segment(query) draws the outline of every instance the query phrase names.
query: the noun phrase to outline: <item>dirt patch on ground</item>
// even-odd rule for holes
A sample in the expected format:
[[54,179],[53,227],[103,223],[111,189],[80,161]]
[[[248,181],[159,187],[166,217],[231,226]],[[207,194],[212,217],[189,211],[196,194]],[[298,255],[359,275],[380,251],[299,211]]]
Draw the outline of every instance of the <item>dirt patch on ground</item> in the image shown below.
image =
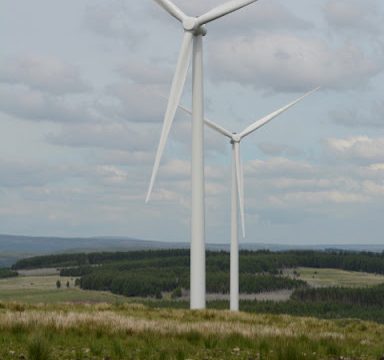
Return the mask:
[[58,269],[52,268],[43,268],[41,269],[23,270],[19,270],[17,271],[19,275],[24,276],[44,276],[59,275],[60,271]]
[[[239,296],[240,300],[249,300],[266,301],[270,301],[281,302],[289,300],[294,290],[277,290],[279,291],[266,292],[254,294],[240,294]],[[207,301],[224,300],[229,301],[229,294],[207,294],[206,297]],[[189,296],[188,292],[185,292],[180,300],[189,301]]]

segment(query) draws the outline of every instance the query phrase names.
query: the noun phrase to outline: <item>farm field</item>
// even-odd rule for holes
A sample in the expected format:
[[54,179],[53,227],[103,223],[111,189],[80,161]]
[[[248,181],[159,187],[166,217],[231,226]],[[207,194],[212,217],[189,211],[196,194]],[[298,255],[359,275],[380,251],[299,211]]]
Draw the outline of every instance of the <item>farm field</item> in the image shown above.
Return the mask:
[[[74,282],[73,278],[67,277],[61,277],[57,275],[34,275],[32,276],[21,276],[13,278],[4,279],[0,279],[0,301],[8,302],[11,301],[26,303],[50,303],[73,302],[94,302],[98,303],[102,302],[111,303],[126,301],[127,298],[107,292],[82,290],[74,286]],[[61,281],[61,288],[57,290],[56,283],[57,279]],[[65,287],[68,280],[70,287]]]
[[[45,302],[49,303],[68,302],[94,302],[98,303],[102,302],[111,303],[128,301],[127,297],[122,296],[105,291],[93,291],[83,290],[74,286],[74,277],[60,277],[58,271],[54,269],[35,269],[33,270],[19,270],[20,276],[14,278],[0,279],[0,301],[19,301],[27,303],[38,303]],[[384,275],[379,275],[334,269],[321,269],[300,267],[294,270],[300,274],[300,279],[306,281],[311,286],[317,287],[324,286],[336,286],[357,287],[372,286],[384,283]],[[292,291],[282,291],[267,292],[253,295],[244,294],[240,297],[244,300],[266,300],[287,301]],[[223,300],[228,300],[229,295],[209,294],[207,296],[208,301]],[[56,280],[61,280],[62,287],[59,289],[56,288]],[[293,270],[286,270],[285,275],[293,276]],[[66,288],[66,282],[69,282],[70,287]],[[183,300],[188,301],[185,297]]]
[[46,355],[43,359],[217,359],[272,359],[378,359],[383,355],[384,325],[356,320],[327,320],[279,315],[255,315],[242,313],[236,314],[225,311],[210,310],[201,312],[170,309],[150,309],[142,305],[130,304],[111,305],[107,304],[71,304],[29,305],[0,303],[0,358],[6,360],[24,358],[37,360],[36,353]]
[[292,277],[294,276],[294,271],[300,275],[299,278],[314,287],[329,287],[333,286],[352,287],[362,287],[379,285],[384,283],[384,275],[361,272],[340,270],[340,269],[317,268],[300,267],[293,269],[285,270],[285,274]]
[[[137,302],[152,308],[170,308],[187,309],[189,305],[188,296],[183,296],[173,300],[170,293],[163,293],[162,300],[154,297],[127,297],[107,291],[95,290],[85,290],[74,286],[75,277],[60,277],[55,269],[45,269],[19,270],[21,276],[4,279],[0,279],[0,301],[7,302],[20,302],[26,304],[35,304],[44,303],[49,304],[72,303],[100,303],[117,304]],[[254,294],[241,294],[240,309],[250,313],[257,313],[284,314],[298,316],[311,316],[328,319],[341,318],[354,318],[384,323],[384,314],[382,310],[381,302],[370,304],[366,307],[332,300],[324,302],[323,300],[316,301],[306,300],[302,301],[293,292],[293,299],[289,300],[293,291],[280,290]],[[322,269],[300,268],[304,277],[312,278],[308,276],[314,271],[321,272],[323,281],[335,281],[336,275],[342,273],[349,279],[348,284],[357,284],[361,279],[361,273],[326,269],[322,273]],[[207,294],[207,307],[211,309],[220,309],[224,310],[229,309],[228,294]],[[58,290],[55,283],[59,278],[63,286]],[[376,279],[382,279],[382,276],[371,275]],[[67,280],[71,286],[66,287]],[[336,284],[347,283],[341,281]],[[355,281],[350,280],[357,276]],[[376,297],[381,295],[376,292]]]

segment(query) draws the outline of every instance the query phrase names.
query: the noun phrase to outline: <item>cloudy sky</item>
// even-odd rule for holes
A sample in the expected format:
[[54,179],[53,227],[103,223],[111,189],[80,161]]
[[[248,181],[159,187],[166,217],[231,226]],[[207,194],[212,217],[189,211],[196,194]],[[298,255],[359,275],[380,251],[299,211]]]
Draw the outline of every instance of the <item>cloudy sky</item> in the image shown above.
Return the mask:
[[[86,236],[115,235],[157,240],[189,241],[190,191],[190,118],[178,112],[150,205],[144,203],[166,104],[161,96],[168,94],[182,35],[180,24],[163,11],[153,0],[114,0],[2,0],[0,6],[0,233],[33,235]],[[255,120],[320,85],[322,89],[245,140],[242,145],[245,179],[247,242],[299,244],[381,243],[384,201],[384,3],[378,0],[260,0],[249,7],[210,24],[205,42],[206,116],[233,131],[240,131]],[[229,242],[230,200],[230,148],[227,140],[206,129],[206,166],[207,242]],[[191,15],[198,15],[221,3],[221,0],[175,0],[178,6]],[[189,79],[182,99],[185,105],[190,105],[191,95]]]

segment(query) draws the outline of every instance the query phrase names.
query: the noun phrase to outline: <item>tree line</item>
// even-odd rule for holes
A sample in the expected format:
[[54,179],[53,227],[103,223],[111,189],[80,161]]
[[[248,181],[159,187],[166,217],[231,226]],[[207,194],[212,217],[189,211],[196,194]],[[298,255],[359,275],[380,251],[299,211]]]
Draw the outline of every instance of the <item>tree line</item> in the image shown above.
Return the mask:
[[174,249],[170,250],[147,250],[123,252],[102,252],[84,253],[62,254],[48,255],[31,257],[18,260],[12,267],[14,269],[25,269],[48,268],[57,268],[90,265],[97,265],[114,262],[133,260],[147,260],[162,257],[170,257],[189,256],[189,251],[182,249]]
[[[189,289],[189,268],[149,268],[122,272],[116,269],[104,269],[100,268],[81,277],[80,284],[81,288],[89,290],[101,290],[123,295],[127,296],[142,297],[157,297],[161,298],[163,292],[171,292],[177,289]],[[285,289],[294,289],[308,286],[304,281],[286,277],[264,274],[240,274],[240,291],[243,293],[257,293]],[[207,278],[206,285],[208,293],[222,293],[224,294],[229,292],[229,274],[226,272],[213,272],[207,271]]]
[[0,279],[15,277],[19,276],[17,272],[7,268],[0,268]]
[[[384,253],[338,251],[334,250],[324,251],[291,251],[273,252],[266,250],[259,251],[240,251],[240,272],[249,273],[260,273],[265,272],[278,274],[280,269],[297,267],[330,268],[373,273],[384,274]],[[129,269],[130,266],[142,265],[147,267],[151,265],[155,267],[168,263],[181,266],[189,266],[189,249],[171,249],[169,250],[149,250],[125,252],[104,252],[50,255],[27,258],[16,262],[12,269],[29,269],[47,267],[59,268],[101,265],[111,263],[121,263],[122,268]],[[213,269],[229,271],[229,255],[225,252],[217,252],[207,251],[207,263]]]
[[384,283],[376,286],[363,288],[330,287],[318,288],[298,289],[294,291],[291,299],[307,303],[330,303],[348,305],[357,305],[363,307],[375,306],[382,307],[384,306]]
[[[20,260],[14,265],[14,269],[26,269],[44,267],[53,267],[61,269],[61,276],[80,277],[80,286],[84,289],[110,291],[117,294],[145,297],[152,296],[161,297],[162,292],[172,292],[179,294],[181,289],[189,289],[189,271],[190,263],[189,250],[185,249],[179,250],[158,250],[123,252],[102,252],[86,254],[63,254],[37,257]],[[283,276],[282,269],[300,267],[329,268],[376,273],[384,273],[384,254],[337,251],[286,251],[282,252],[260,251],[240,251],[240,292],[245,293],[256,293],[284,289],[297,289],[295,294],[297,302],[302,296],[303,302],[309,302],[312,296],[316,302],[320,301],[321,295],[326,300],[325,290],[316,289],[311,292],[303,281]],[[215,252],[209,251],[206,258],[207,280],[207,291],[211,293],[229,293],[229,254],[225,252]]]

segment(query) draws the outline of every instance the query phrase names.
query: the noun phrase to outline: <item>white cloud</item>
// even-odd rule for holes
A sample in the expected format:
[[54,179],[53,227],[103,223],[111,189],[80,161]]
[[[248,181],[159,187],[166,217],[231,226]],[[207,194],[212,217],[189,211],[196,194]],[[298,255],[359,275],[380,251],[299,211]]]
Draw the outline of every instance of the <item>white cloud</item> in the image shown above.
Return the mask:
[[384,163],[374,163],[376,164],[371,164],[369,167],[370,170],[377,171],[384,171]]
[[381,31],[382,26],[383,14],[380,9],[379,2],[376,0],[366,0],[362,2],[358,0],[328,0],[324,7],[324,14],[327,21],[331,26],[337,28],[337,30],[344,29],[356,32],[366,31],[369,32],[376,32]]
[[127,172],[118,167],[111,165],[101,165],[97,166],[95,171],[96,173],[96,177],[101,178],[104,185],[113,185],[126,184],[128,179],[128,175]]
[[161,122],[163,118],[166,105],[166,100],[159,96],[159,93],[162,94],[166,93],[162,87],[150,86],[147,84],[125,83],[115,83],[115,84],[108,86],[105,94],[115,99],[115,103],[107,110],[106,114],[110,115],[112,118],[126,121],[142,123],[151,122]]
[[375,182],[370,180],[367,180],[363,182],[363,188],[366,193],[372,196],[384,196],[384,182],[378,183]]
[[260,176],[265,177],[285,176],[288,174],[296,176],[308,177],[312,175],[315,171],[315,167],[308,163],[301,161],[294,161],[287,158],[281,157],[277,157],[267,160],[253,160],[248,162],[244,165],[244,169],[245,173],[251,176],[260,177]]
[[104,163],[120,165],[130,165],[138,167],[142,165],[146,165],[153,164],[154,158],[153,151],[147,152],[149,151],[137,151],[133,150],[129,151],[119,150],[110,150],[104,149],[97,157],[98,161]]
[[[79,3],[63,2],[60,8],[74,17],[63,16],[63,12],[43,12],[40,1],[28,8],[30,14],[18,22],[0,22],[4,57],[0,61],[0,115],[4,129],[0,144],[4,160],[0,162],[0,198],[1,228],[8,232],[96,235],[108,233],[170,240],[187,239],[190,213],[190,155],[191,119],[179,111],[170,135],[170,141],[161,165],[151,204],[143,206],[167,102],[157,95],[168,95],[182,31],[179,24],[153,2],[118,0],[87,0]],[[260,143],[261,160],[244,161],[247,225],[250,241],[296,242],[309,240],[318,241],[324,233],[334,242],[341,231],[357,239],[359,231],[349,230],[351,225],[370,227],[372,218],[382,213],[384,163],[382,139],[362,136],[357,126],[382,127],[382,111],[380,102],[371,106],[375,92],[382,93],[382,4],[378,1],[339,0],[310,2],[303,0],[264,0],[208,25],[206,56],[207,92],[214,100],[210,113],[216,120],[231,117],[233,123],[226,122],[229,128],[237,128],[256,105],[262,111],[277,99],[263,96],[263,92],[303,91],[319,85],[340,91],[319,92],[318,112],[304,102],[299,115],[315,117],[312,125],[294,130],[304,140],[297,149],[293,137],[287,146],[285,133],[271,131],[268,143]],[[207,241],[227,241],[230,210],[230,147],[226,139],[206,130],[206,171]],[[333,106],[351,111],[332,115],[333,121],[350,127],[347,135],[325,143],[328,153],[319,148],[324,134],[332,133],[325,109]],[[191,15],[202,13],[219,4],[222,0],[174,0]],[[23,130],[23,140],[28,138],[25,121],[14,121],[15,117],[36,121],[26,125],[34,134],[14,152],[10,134],[16,138]],[[254,159],[254,147],[246,146],[243,150],[244,159]],[[14,0],[5,0],[12,12],[10,19],[16,18]],[[48,126],[53,133],[46,138],[47,124],[37,122],[43,120],[57,123]],[[41,158],[40,162],[18,161],[26,153],[28,158]],[[380,218],[378,227],[370,229],[370,235],[380,237]],[[91,88],[83,79],[84,73],[100,90]],[[354,88],[352,99],[340,90]],[[353,108],[354,99],[359,99],[359,110]],[[28,55],[27,48],[36,50],[37,55]],[[314,218],[322,232],[314,231]],[[42,15],[42,27],[35,26]],[[234,99],[237,105],[235,110],[230,104]]]
[[267,155],[276,157],[277,156],[284,156],[282,155],[291,156],[297,156],[302,155],[302,151],[295,147],[287,145],[274,143],[268,143],[264,142],[259,144],[258,143],[258,148],[265,154]]
[[370,108],[366,107],[360,107],[349,109],[338,109],[331,112],[330,115],[333,123],[343,126],[351,128],[380,128],[384,127],[384,102],[375,102]]
[[54,96],[38,91],[31,89],[22,85],[0,84],[0,111],[23,119],[35,121],[44,121],[68,123],[91,121],[97,120],[98,116],[94,110],[92,105],[83,100],[77,101],[72,101],[65,97],[58,96]]
[[233,82],[251,86],[257,89],[269,89],[277,91],[303,91],[319,86],[340,90],[342,89],[359,87],[365,84],[383,69],[383,63],[381,58],[370,58],[360,49],[351,45],[333,46],[323,40],[317,38],[287,34],[277,34],[259,33],[254,36],[244,37],[235,37],[230,41],[222,41],[215,43],[211,54],[215,66],[210,69],[214,80]]
[[350,161],[359,162],[361,161],[366,162],[377,162],[383,160],[384,148],[384,138],[371,138],[367,136],[355,136],[357,137],[341,138],[333,138],[327,139],[326,143],[327,149],[331,154],[339,158]]
[[272,205],[280,207],[287,207],[308,206],[328,204],[342,204],[365,203],[369,201],[369,198],[361,194],[357,193],[351,193],[340,191],[319,191],[313,192],[307,191],[309,192],[294,192],[285,194],[281,196],[272,196],[268,199]]
[[93,2],[87,6],[85,13],[85,23],[88,28],[95,33],[113,40],[119,40],[130,46],[135,46],[144,35],[141,30],[140,33],[132,23],[133,13],[132,4],[121,0],[113,0],[111,1],[99,0]]
[[42,162],[22,161],[24,162],[8,161],[0,158],[0,187],[5,187],[16,188],[30,186],[41,186],[50,183],[60,182],[66,173],[66,169],[63,167],[47,165]]
[[136,127],[128,123],[117,123],[112,122],[108,123],[103,123],[95,124],[91,123],[83,124],[76,124],[64,127],[59,133],[47,135],[47,140],[52,144],[84,148],[98,148],[112,150],[141,151],[151,149],[157,141],[158,135],[149,129]]
[[121,65],[117,67],[117,72],[130,80],[136,84],[146,84],[151,86],[160,85],[169,85],[171,81],[173,75],[174,69],[166,65],[161,66],[157,63],[140,60],[135,60],[133,59],[129,61],[126,61]]
[[74,66],[64,62],[60,59],[54,57],[37,55],[25,55],[23,56],[5,57],[0,62],[0,82],[12,84],[21,84],[40,91],[59,95],[63,94],[85,92],[91,88],[81,77],[79,69]]
[[[291,11],[280,1],[271,0],[267,1],[260,1],[250,5],[245,8],[221,18],[207,25],[208,31],[211,27],[220,30],[220,36],[228,36],[228,34],[251,32],[257,31],[261,29],[271,31],[280,29],[289,30],[307,30],[313,26],[310,22],[300,18]],[[184,13],[190,16],[200,16],[215,7],[221,5],[222,1],[212,0],[197,0],[192,2],[187,0],[174,1]],[[148,9],[156,19],[166,23],[174,20],[159,7],[151,4]]]

